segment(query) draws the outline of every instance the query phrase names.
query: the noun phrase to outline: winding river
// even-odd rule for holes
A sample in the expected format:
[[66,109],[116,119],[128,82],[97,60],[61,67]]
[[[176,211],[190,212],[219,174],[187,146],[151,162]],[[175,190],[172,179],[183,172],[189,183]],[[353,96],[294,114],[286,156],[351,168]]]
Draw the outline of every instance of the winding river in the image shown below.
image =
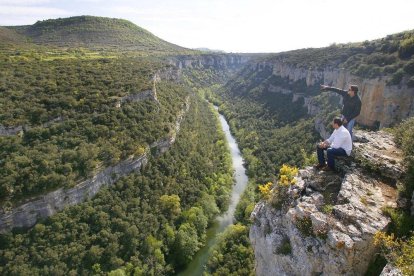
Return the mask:
[[[217,235],[223,232],[229,225],[233,224],[233,218],[235,210],[240,198],[248,183],[248,177],[246,175],[242,157],[236,141],[230,132],[230,128],[224,116],[219,113],[219,120],[226,137],[231,153],[234,172],[235,185],[233,187],[230,204],[228,210],[223,214],[217,218],[213,224],[207,231],[206,245],[198,251],[198,252],[194,257],[192,262],[188,265],[186,269],[178,274],[180,276],[195,276],[202,275],[202,273],[208,260],[210,248],[217,242]],[[215,105],[215,109],[218,110],[218,109]]]

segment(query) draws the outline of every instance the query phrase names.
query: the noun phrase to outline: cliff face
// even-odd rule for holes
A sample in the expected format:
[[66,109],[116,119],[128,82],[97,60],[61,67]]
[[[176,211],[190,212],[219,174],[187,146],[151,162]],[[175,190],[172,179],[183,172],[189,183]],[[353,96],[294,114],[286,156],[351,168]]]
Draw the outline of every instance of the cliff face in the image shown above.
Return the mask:
[[169,58],[169,63],[175,66],[180,69],[191,68],[195,68],[199,69],[206,68],[212,68],[220,70],[230,70],[239,68],[252,58],[248,55],[228,54],[205,54],[197,56],[193,55],[189,56],[190,55],[177,56]]
[[16,227],[31,227],[40,219],[48,217],[63,209],[68,206],[75,205],[91,198],[98,193],[101,188],[111,185],[122,176],[130,173],[135,170],[139,170],[142,166],[146,164],[148,159],[147,152],[141,156],[125,160],[114,166],[109,167],[100,172],[93,177],[76,185],[74,188],[68,189],[61,188],[55,191],[49,193],[15,208],[0,213],[0,232],[6,232],[11,230]]
[[[149,148],[143,155],[139,156],[131,157],[114,166],[108,167],[98,173],[92,178],[77,184],[76,186],[70,189],[64,189],[62,188],[31,200],[26,203],[11,209],[5,209],[0,212],[0,232],[6,232],[16,227],[32,227],[39,219],[48,217],[63,209],[67,206],[78,204],[96,195],[102,187],[108,186],[114,183],[122,176],[138,170],[147,163],[147,157],[150,151],[157,155],[166,152],[174,142],[179,131],[181,122],[189,107],[189,99],[187,97],[185,106],[177,116],[175,127],[168,136],[152,143]],[[148,99],[158,102],[156,87],[156,83],[162,79],[170,81],[182,81],[182,70],[188,68],[195,68],[199,69],[208,68],[219,70],[231,71],[239,68],[249,59],[247,56],[235,55],[203,55],[199,56],[178,56],[169,58],[170,65],[157,72],[153,77],[153,89],[130,94],[120,99],[115,105],[119,108],[124,102],[140,101]],[[23,131],[23,127],[6,128],[0,125],[0,135],[15,135]],[[45,128],[50,125],[44,125]]]
[[69,189],[62,188],[39,197],[17,207],[0,211],[0,232],[7,232],[16,227],[31,227],[40,219],[48,217],[64,209],[65,207],[81,203],[97,194],[101,188],[114,184],[119,178],[139,169],[147,163],[150,152],[151,151],[158,155],[167,151],[173,144],[180,129],[181,122],[189,108],[189,98],[186,98],[185,105],[177,117],[175,127],[171,132],[169,136],[151,144],[149,149],[140,156],[133,156],[113,166],[108,167],[101,171],[91,178],[78,184],[74,187]]
[[[256,275],[363,275],[378,249],[373,244],[373,235],[378,231],[385,231],[390,221],[381,211],[384,206],[396,207],[396,194],[395,182],[402,178],[401,152],[395,147],[389,134],[382,132],[366,132],[356,131],[358,140],[354,142],[354,156],[337,162],[342,173],[338,174],[317,171],[310,167],[301,170],[297,179],[297,183],[289,188],[285,206],[278,209],[263,201],[257,204],[252,214],[253,225],[250,230],[250,239],[254,248],[256,260]],[[369,161],[375,159],[375,164]]]
[[[313,85],[326,84],[347,90],[348,84],[355,84],[359,86],[360,90],[359,94],[362,101],[362,108],[361,113],[357,120],[358,123],[368,126],[374,126],[387,127],[409,117],[414,115],[414,88],[409,88],[404,81],[399,86],[395,85],[387,86],[388,77],[369,79],[362,78],[351,74],[350,72],[344,69],[330,68],[325,68],[322,70],[300,68],[284,62],[281,60],[270,62],[263,62],[251,65],[252,69],[257,70],[272,70],[273,75],[284,78],[292,82],[305,81],[308,87]],[[286,92],[286,88],[277,88]],[[294,93],[297,91],[290,91]]]

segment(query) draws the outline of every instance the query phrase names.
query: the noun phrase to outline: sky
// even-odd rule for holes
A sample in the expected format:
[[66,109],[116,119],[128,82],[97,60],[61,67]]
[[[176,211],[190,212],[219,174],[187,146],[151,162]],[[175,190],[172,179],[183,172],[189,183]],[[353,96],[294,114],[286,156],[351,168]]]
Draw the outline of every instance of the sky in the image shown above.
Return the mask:
[[230,52],[279,52],[303,48],[328,46],[334,43],[345,43],[376,39],[394,33],[414,29],[414,0],[408,0],[215,0],[73,0],[0,0],[0,26],[17,25],[29,25],[41,20],[82,15],[92,15],[126,19],[167,41],[188,48],[197,48],[202,47]]

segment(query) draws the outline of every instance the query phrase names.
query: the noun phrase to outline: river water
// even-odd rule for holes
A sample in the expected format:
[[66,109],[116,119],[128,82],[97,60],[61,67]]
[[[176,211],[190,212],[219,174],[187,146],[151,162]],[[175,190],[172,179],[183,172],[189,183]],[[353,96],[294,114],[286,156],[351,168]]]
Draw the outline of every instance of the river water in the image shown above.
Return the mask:
[[[206,245],[198,251],[198,252],[194,257],[192,262],[188,265],[186,269],[178,274],[180,276],[195,276],[202,275],[209,256],[209,250],[217,241],[217,235],[223,232],[229,225],[233,224],[234,213],[241,196],[247,185],[248,181],[248,177],[246,175],[242,157],[236,141],[230,132],[230,128],[224,116],[220,114],[219,116],[219,120],[226,137],[231,153],[235,184],[233,187],[231,195],[231,199],[228,210],[223,214],[221,216],[217,217],[215,221],[207,231]],[[215,105],[216,111],[218,109]]]

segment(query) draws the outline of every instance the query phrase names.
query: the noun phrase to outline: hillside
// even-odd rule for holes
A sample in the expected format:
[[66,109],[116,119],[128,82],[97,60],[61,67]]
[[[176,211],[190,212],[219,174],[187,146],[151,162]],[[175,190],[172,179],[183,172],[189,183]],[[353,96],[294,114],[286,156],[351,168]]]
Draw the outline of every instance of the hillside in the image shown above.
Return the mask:
[[27,38],[24,36],[20,34],[19,34],[14,30],[4,27],[0,27],[0,45],[9,44],[21,44],[26,42]]
[[[315,49],[304,49],[263,56],[256,60],[252,59],[238,74],[221,87],[212,87],[204,93],[214,102],[220,106],[220,111],[225,114],[241,148],[249,176],[250,185],[240,202],[235,215],[237,221],[247,227],[251,227],[250,215],[258,199],[259,184],[268,184],[276,186],[279,169],[283,164],[301,167],[315,163],[314,143],[333,130],[328,126],[334,116],[339,115],[341,103],[340,98],[334,93],[321,93],[319,85],[323,83],[345,89],[350,83],[359,85],[362,104],[362,111],[357,120],[361,127],[382,128],[399,124],[402,120],[413,116],[414,89],[412,85],[414,59],[413,54],[413,31],[386,36],[382,39]],[[269,245],[270,251],[263,253],[264,243],[255,243],[256,273],[265,272],[261,275],[275,275],[290,271],[288,265],[283,272],[277,273],[269,272],[270,267],[279,267],[273,255],[279,255],[280,259],[292,261],[291,266],[295,268],[307,265],[311,262],[297,263],[304,258],[295,256],[295,249],[285,242],[286,238],[296,241],[296,236],[283,234],[285,239],[277,240],[271,232],[280,232],[281,227],[266,222],[261,224],[261,232]],[[390,233],[400,233],[404,229],[413,230],[407,203],[385,214],[377,210],[373,213],[386,217],[391,216]],[[225,256],[229,259],[233,259],[241,253],[225,246],[236,240],[244,240],[242,233],[223,241],[209,265],[210,272],[234,268],[231,262],[217,266],[217,256]],[[399,193],[399,202],[409,202],[413,193],[412,176],[404,180],[398,185]],[[412,146],[408,139],[404,138],[408,149],[405,154],[412,169]],[[381,271],[386,261],[370,265],[370,270]],[[369,257],[359,263],[362,271],[368,268]],[[331,256],[330,262],[338,262],[341,258]],[[322,262],[318,251],[314,262]],[[262,262],[263,256],[268,258],[269,262]],[[368,174],[365,170],[362,175],[368,179]],[[306,274],[295,271],[287,274]],[[369,211],[365,210],[364,216],[370,216]],[[271,223],[280,221],[272,217]],[[330,185],[323,179],[323,185]],[[392,143],[388,137],[384,141]],[[283,245],[276,249],[275,244]],[[378,161],[373,157],[371,161]],[[402,157],[400,152],[397,156]]]
[[144,29],[126,20],[121,19],[87,16],[79,16],[70,18],[52,19],[39,21],[32,25],[20,26],[11,26],[6,28],[14,30],[20,34],[29,37],[34,43],[59,46],[76,47],[103,48],[111,48],[140,51],[155,52],[178,52],[187,51],[187,49],[170,43],[161,39]]
[[341,44],[334,44],[328,47],[303,49],[291,51],[275,54],[270,57],[266,58],[266,62],[272,62],[281,61],[299,68],[318,70],[323,70],[327,68],[342,68],[359,77],[366,78],[372,78],[390,76],[388,85],[398,85],[404,78],[409,87],[414,87],[414,30],[389,35],[383,38],[374,40],[355,43]]
[[[42,21],[30,26],[0,28],[6,41],[21,44],[28,36],[36,45],[28,42],[25,47],[6,46],[0,48],[0,218],[0,275],[39,274],[102,274],[123,268],[127,275],[172,275],[184,267],[206,241],[206,230],[218,213],[226,209],[232,178],[229,153],[215,114],[202,97],[215,103],[227,119],[241,149],[249,178],[248,188],[238,205],[235,218],[239,224],[222,237],[207,266],[208,275],[251,275],[254,262],[248,236],[251,223],[250,216],[260,197],[259,184],[276,184],[282,164],[301,167],[314,163],[312,154],[319,136],[331,131],[326,125],[339,112],[340,98],[332,93],[319,93],[319,83],[325,83],[341,87],[354,82],[361,86],[363,113],[358,119],[359,124],[378,122],[381,127],[396,124],[413,113],[412,63],[412,32],[399,33],[379,40],[314,49],[306,49],[270,55],[198,53],[168,43],[125,20],[82,16],[70,18]],[[405,183],[413,183],[412,132],[412,119],[402,128],[412,136],[398,135],[405,150],[411,178],[397,183],[405,189],[404,199],[408,202],[414,188]],[[263,224],[263,234],[270,233],[269,224]],[[393,211],[405,218],[406,210]],[[360,201],[370,200],[370,190]],[[367,178],[365,167],[361,178]],[[366,259],[360,267],[367,268]],[[245,273],[236,273],[241,267]]]

